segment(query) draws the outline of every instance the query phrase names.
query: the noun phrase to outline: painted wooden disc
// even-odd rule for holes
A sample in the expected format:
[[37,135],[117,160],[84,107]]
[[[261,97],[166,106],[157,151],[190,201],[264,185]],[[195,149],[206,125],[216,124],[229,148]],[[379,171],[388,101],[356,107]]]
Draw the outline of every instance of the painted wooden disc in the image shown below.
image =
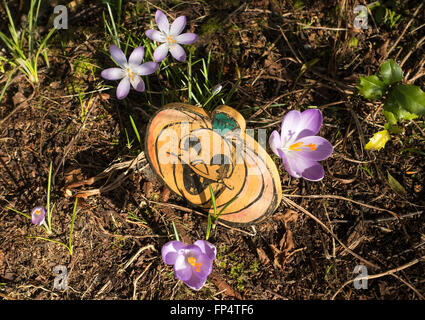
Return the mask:
[[256,140],[246,133],[246,124],[242,115],[229,106],[220,106],[210,114],[201,108],[181,103],[173,103],[165,106],[156,113],[148,124],[145,141],[145,153],[153,170],[171,190],[192,204],[211,214],[214,214],[209,187],[211,184],[216,200],[217,212],[228,205],[219,218],[224,223],[235,226],[245,226],[254,224],[259,222],[275,211],[281,200],[282,194],[280,178],[275,164],[266,151]]

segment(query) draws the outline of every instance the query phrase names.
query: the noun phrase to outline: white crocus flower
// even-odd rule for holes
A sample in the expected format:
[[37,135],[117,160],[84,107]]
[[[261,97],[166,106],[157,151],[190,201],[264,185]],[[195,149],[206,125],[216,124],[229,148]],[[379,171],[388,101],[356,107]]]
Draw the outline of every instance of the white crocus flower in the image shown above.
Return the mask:
[[158,64],[154,62],[147,62],[142,64],[145,52],[144,48],[140,46],[134,49],[128,60],[122,50],[114,45],[110,45],[110,53],[114,61],[118,64],[119,68],[109,68],[102,71],[101,75],[104,79],[111,80],[121,80],[118,85],[116,93],[118,99],[124,99],[128,94],[130,90],[130,83],[136,91],[143,92],[145,89],[145,84],[140,76],[148,75],[154,73],[158,68]]
[[162,11],[157,10],[155,16],[155,20],[158,26],[159,30],[148,30],[145,32],[146,36],[152,40],[163,43],[154,51],[154,58],[157,63],[161,61],[168,55],[168,50],[175,59],[181,62],[186,60],[186,54],[183,48],[180,44],[192,44],[198,39],[198,35],[191,33],[182,33],[182,32],[186,25],[186,16],[177,17],[170,27],[168,19]]

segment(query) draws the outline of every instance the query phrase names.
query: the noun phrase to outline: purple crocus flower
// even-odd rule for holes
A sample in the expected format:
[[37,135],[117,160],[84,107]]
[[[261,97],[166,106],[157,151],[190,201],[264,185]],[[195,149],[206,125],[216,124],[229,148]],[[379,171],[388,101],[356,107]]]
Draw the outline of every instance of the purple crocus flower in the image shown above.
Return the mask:
[[174,273],[177,279],[182,280],[186,285],[195,290],[201,289],[205,283],[207,278],[212,271],[212,265],[216,255],[216,249],[214,245],[204,240],[197,240],[193,245],[187,245],[179,241],[170,241],[163,246],[161,251],[163,260],[166,264],[174,265]]
[[186,16],[179,16],[170,26],[167,18],[163,12],[157,9],[155,16],[155,20],[160,31],[154,30],[152,29],[145,32],[146,36],[152,40],[163,43],[154,51],[154,60],[158,62],[162,61],[170,51],[171,55],[177,60],[181,62],[186,60],[186,54],[183,48],[180,44],[192,44],[198,39],[198,35],[191,33],[185,33],[181,34],[186,25]]
[[31,222],[36,225],[42,225],[45,221],[46,210],[42,207],[36,207],[32,209],[31,214]]
[[309,109],[303,112],[293,110],[287,113],[283,119],[281,126],[281,134],[277,130],[273,131],[269,139],[270,146],[273,152],[281,158],[287,172],[293,177],[298,178],[302,177],[307,180],[314,181],[320,181],[324,176],[324,170],[322,166],[318,161],[327,159],[333,153],[333,148],[329,141],[316,135],[319,131],[321,127],[323,119],[320,110],[316,109]]
[[145,52],[144,48],[140,46],[134,49],[128,60],[122,50],[114,45],[110,45],[110,53],[114,61],[118,64],[119,68],[109,68],[102,71],[101,76],[107,80],[121,80],[117,88],[116,94],[118,99],[124,99],[128,94],[130,90],[130,83],[136,91],[141,92],[145,91],[145,84],[140,76],[148,75],[154,73],[158,68],[158,64],[154,62],[147,62],[142,64]]

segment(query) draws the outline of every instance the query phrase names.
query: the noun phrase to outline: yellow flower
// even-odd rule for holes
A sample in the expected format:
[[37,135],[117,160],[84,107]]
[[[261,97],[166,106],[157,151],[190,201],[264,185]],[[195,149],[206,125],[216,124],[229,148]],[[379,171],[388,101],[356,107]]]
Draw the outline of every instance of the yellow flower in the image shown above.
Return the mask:
[[390,135],[388,131],[386,130],[376,132],[370,140],[365,146],[365,150],[375,150],[379,151],[380,149],[384,148],[386,143],[390,140]]

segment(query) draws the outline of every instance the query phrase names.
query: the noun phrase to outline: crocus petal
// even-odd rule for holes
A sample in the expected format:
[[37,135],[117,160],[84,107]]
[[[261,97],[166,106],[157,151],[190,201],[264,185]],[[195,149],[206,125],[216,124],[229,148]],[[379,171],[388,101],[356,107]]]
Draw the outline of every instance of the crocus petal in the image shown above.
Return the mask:
[[172,24],[170,28],[170,35],[177,36],[181,34],[186,25],[186,18],[185,16],[181,16],[177,18],[176,18]]
[[290,175],[296,178],[304,177],[307,180],[313,181],[317,181],[321,180],[324,176],[324,170],[322,166],[316,161],[308,159],[302,157],[292,156],[286,156],[286,161],[283,162],[286,170]]
[[204,285],[206,282],[207,277],[201,277],[195,273],[192,273],[192,277],[185,281],[184,282],[185,284],[192,289],[197,291],[201,289]]
[[209,259],[214,260],[216,256],[216,247],[207,241],[203,240],[198,240],[193,244],[200,248],[202,253],[206,255]]
[[316,162],[306,169],[304,170],[302,175],[304,179],[311,181],[319,181],[323,179],[324,175],[324,169],[322,165],[320,163]]
[[269,144],[271,149],[275,154],[279,156],[278,149],[281,148],[282,148],[282,144],[281,137],[278,131],[274,130],[271,134],[269,138]]
[[177,279],[184,281],[185,281],[189,280],[192,276],[192,266],[189,264],[185,255],[178,255],[174,265],[174,273]]
[[327,159],[333,152],[333,148],[330,142],[323,137],[315,136],[308,136],[310,137],[305,137],[298,140],[294,143],[300,146],[296,148],[301,151],[287,151],[297,157],[302,157],[311,160],[315,161],[319,161]]
[[169,49],[171,54],[177,61],[182,62],[186,60],[186,54],[184,50],[181,46],[177,44],[173,44]]
[[287,113],[284,117],[282,121],[281,128],[281,137],[284,143],[285,142],[291,140],[295,140],[298,134],[298,125],[300,121],[301,117],[301,113],[297,110],[292,110]]
[[128,62],[133,65],[139,65],[141,64],[144,57],[145,51],[143,47],[142,46],[138,46],[140,47],[135,48],[133,52],[131,54],[129,58]]
[[168,43],[165,43],[159,46],[159,47],[155,49],[154,54],[154,59],[156,62],[160,62],[161,61],[167,56],[169,48]]
[[116,46],[112,44],[110,47],[110,53],[114,61],[121,67],[122,67],[127,63],[127,59],[125,55],[121,49]]
[[110,68],[103,70],[101,73],[101,77],[107,80],[117,80],[122,79],[125,75],[125,73],[123,69],[119,68]]
[[197,257],[196,258],[196,262],[199,263],[199,268],[192,267],[194,271],[194,273],[198,275],[200,277],[204,277],[206,278],[212,271],[212,264],[213,260],[209,258],[206,254],[202,254]]
[[150,29],[152,30],[147,30],[145,33],[148,38],[155,41],[161,42],[165,42],[166,40],[166,39],[163,34],[163,33],[156,30],[154,30]]
[[167,34],[169,34],[169,23],[167,18],[163,12],[159,10],[157,10],[155,16],[155,20],[160,30],[161,31]]
[[300,178],[302,177],[301,173],[297,170],[296,169],[293,163],[293,161],[290,162],[288,158],[284,152],[283,153],[282,149],[277,149],[279,157],[281,158],[286,171],[287,171],[289,175],[295,178]]
[[318,109],[310,109],[303,111],[301,114],[300,122],[298,123],[298,127],[299,133],[297,137],[297,139],[308,136],[312,136],[316,135],[319,131],[322,125],[323,118],[320,110]]
[[185,33],[177,36],[176,39],[177,43],[182,44],[191,44],[198,40],[199,36],[194,33]]
[[128,95],[130,88],[130,82],[128,78],[129,77],[124,77],[120,82],[117,88],[116,93],[118,99],[123,99]]
[[36,225],[40,225],[44,222],[46,213],[45,209],[42,207],[35,207],[31,212],[31,222]]
[[139,92],[143,92],[145,89],[145,85],[143,80],[138,75],[134,75],[134,76],[130,78],[131,85],[132,85],[135,90]]
[[167,264],[173,264],[176,262],[177,256],[178,251],[184,248],[185,246],[186,245],[179,241],[171,241],[169,242],[168,242],[162,247],[161,252],[162,257],[163,261]]
[[148,75],[153,73],[156,72],[159,66],[157,63],[150,61],[151,62],[147,62],[133,68],[133,70],[136,74],[144,76],[144,75]]

